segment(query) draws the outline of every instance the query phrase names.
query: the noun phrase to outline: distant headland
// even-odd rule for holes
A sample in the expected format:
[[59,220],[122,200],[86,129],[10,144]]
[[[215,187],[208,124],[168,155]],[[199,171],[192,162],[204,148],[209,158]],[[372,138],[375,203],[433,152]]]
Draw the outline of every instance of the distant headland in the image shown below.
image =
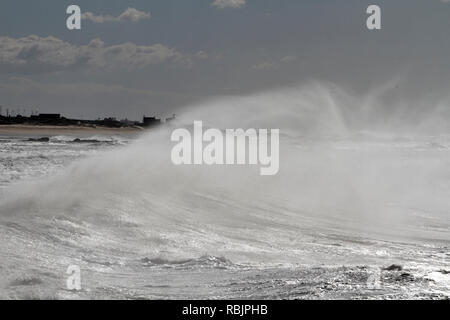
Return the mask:
[[28,116],[17,115],[13,116],[9,114],[5,116],[0,113],[0,125],[16,125],[39,126],[56,126],[87,127],[94,128],[98,127],[107,128],[134,128],[138,129],[155,127],[164,123],[168,123],[175,119],[175,114],[171,117],[165,119],[161,119],[154,117],[143,117],[142,122],[127,120],[128,119],[121,120],[111,117],[93,120],[73,119],[64,117],[59,114],[45,113],[41,113]]

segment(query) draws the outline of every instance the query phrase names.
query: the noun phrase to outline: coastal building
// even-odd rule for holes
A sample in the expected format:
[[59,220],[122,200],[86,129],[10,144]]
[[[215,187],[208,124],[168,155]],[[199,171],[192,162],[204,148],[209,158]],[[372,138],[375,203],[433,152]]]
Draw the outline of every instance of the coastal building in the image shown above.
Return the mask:
[[40,113],[38,116],[38,119],[41,120],[58,120],[62,117],[60,116],[62,115],[58,114],[44,113]]
[[[29,117],[24,114],[20,114],[12,115],[9,108],[6,108],[6,115],[2,114],[3,109],[0,105],[0,125],[10,125],[17,124],[38,125],[61,126],[87,126],[94,127],[96,126],[112,128],[133,127],[152,128],[161,125],[164,121],[155,117],[148,117],[144,116],[142,122],[125,119],[120,121],[113,117],[99,118],[95,120],[87,120],[67,118],[60,114],[52,113],[37,113],[37,111],[32,111]],[[176,118],[174,114],[173,116],[164,120],[168,122]]]
[[172,121],[176,119],[176,114],[173,114],[172,117],[169,117],[165,119],[166,124],[167,123]]
[[142,123],[143,127],[153,127],[161,124],[161,120],[155,117],[145,117],[145,116],[143,117],[143,121]]

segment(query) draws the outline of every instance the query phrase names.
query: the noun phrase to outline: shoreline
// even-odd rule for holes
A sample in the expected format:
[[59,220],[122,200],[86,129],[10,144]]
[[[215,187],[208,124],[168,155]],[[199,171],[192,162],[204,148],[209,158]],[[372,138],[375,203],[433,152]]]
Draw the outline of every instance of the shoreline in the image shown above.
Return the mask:
[[0,125],[0,135],[16,135],[20,136],[33,135],[33,136],[40,135],[44,136],[67,135],[90,135],[94,134],[115,135],[126,135],[143,133],[144,129],[137,127],[133,127],[113,128],[97,126],[98,127],[82,126],[56,126],[44,125],[40,126],[36,125],[16,125]]

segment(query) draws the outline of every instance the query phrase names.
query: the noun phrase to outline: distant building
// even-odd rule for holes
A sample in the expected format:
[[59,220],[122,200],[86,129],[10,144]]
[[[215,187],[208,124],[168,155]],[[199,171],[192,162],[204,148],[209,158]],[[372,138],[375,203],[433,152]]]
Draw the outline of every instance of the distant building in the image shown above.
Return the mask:
[[[32,110],[30,115],[26,117],[26,109],[21,115],[20,110],[14,115],[11,110],[0,105],[0,124],[4,125],[17,124],[42,125],[55,126],[67,126],[71,125],[84,126],[99,126],[111,128],[132,127],[144,127],[149,128],[158,126],[165,122],[160,119],[155,117],[145,117],[144,115],[142,122],[125,119],[119,121],[114,117],[99,118],[95,120],[86,120],[66,118],[60,114],[52,113],[40,113],[36,110]],[[173,117],[167,118],[165,121],[170,121],[176,118],[174,114]]]
[[151,127],[156,126],[161,124],[161,120],[156,118],[157,117],[145,117],[144,115],[143,120],[143,127]]
[[136,125],[136,121],[130,120],[129,121],[126,117],[125,119],[120,120],[120,124],[121,123],[127,126],[132,126]]
[[40,120],[58,120],[62,117],[61,116],[60,114],[52,114],[40,113],[37,118]]
[[173,114],[172,117],[165,118],[167,119],[164,121],[168,122],[172,121],[176,119],[176,114]]

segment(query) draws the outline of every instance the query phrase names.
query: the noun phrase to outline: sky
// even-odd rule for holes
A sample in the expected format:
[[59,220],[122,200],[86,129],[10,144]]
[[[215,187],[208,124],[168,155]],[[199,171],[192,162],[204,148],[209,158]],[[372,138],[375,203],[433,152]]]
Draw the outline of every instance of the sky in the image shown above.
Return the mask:
[[[450,0],[401,0],[393,1],[371,0],[142,0],[46,0],[40,1],[2,0],[0,4],[0,105],[11,110],[61,113],[66,116],[86,119],[109,116],[139,120],[143,115],[165,117],[182,111],[184,106],[195,104],[217,96],[243,96],[276,88],[297,86],[312,81],[330,82],[359,95],[385,83],[391,83],[398,91],[412,99],[430,95],[440,97],[449,90],[450,78]],[[66,8],[72,4],[78,5],[83,15],[81,30],[68,30],[66,26]],[[367,30],[366,25],[366,9],[372,3],[381,7],[381,30]]]

